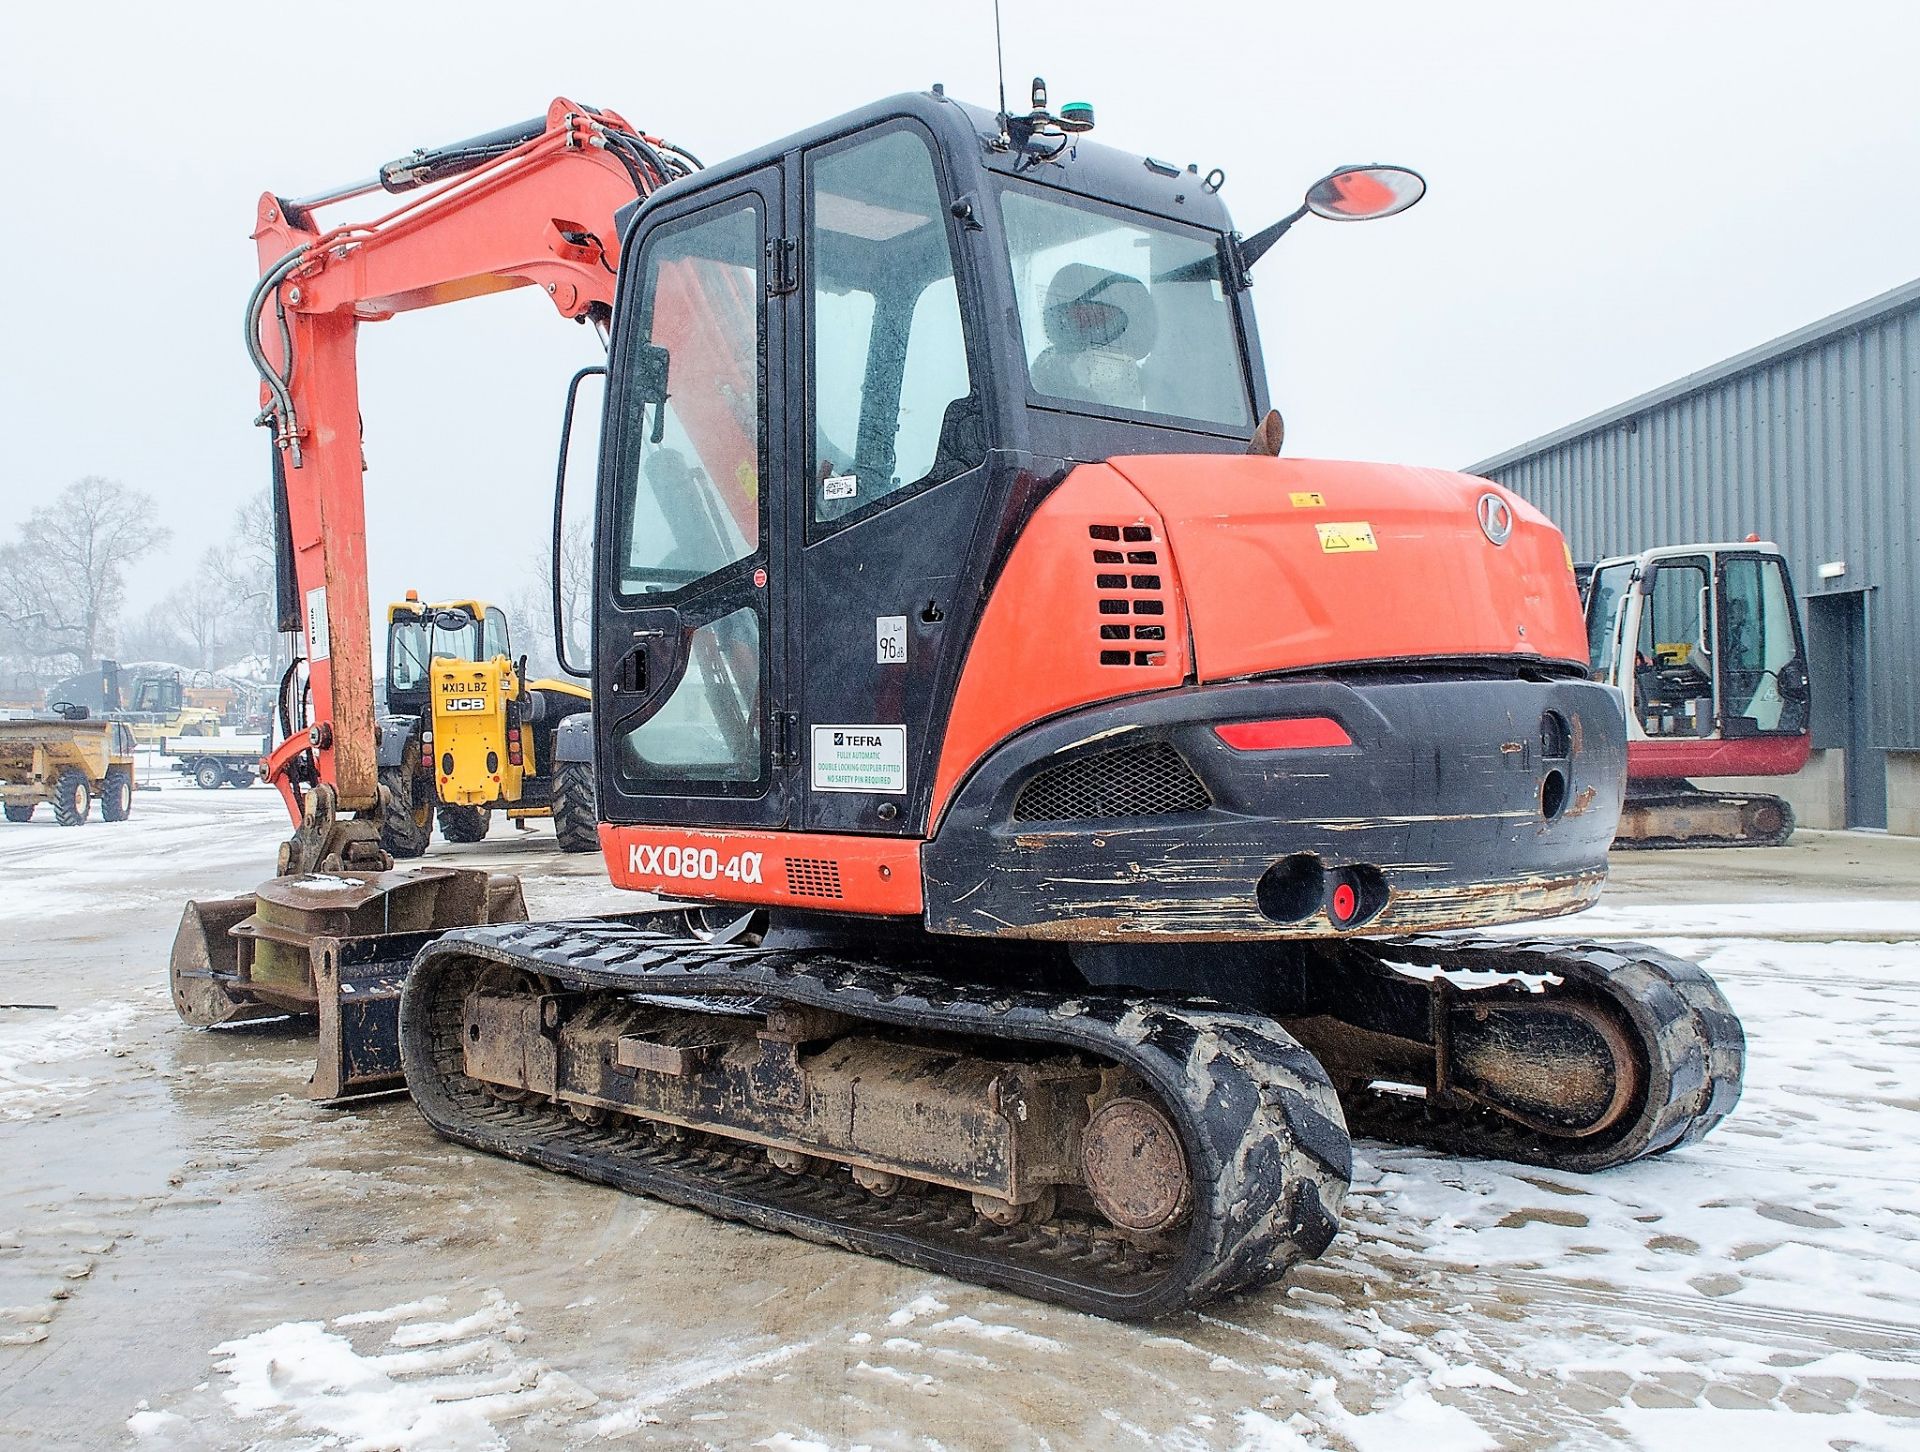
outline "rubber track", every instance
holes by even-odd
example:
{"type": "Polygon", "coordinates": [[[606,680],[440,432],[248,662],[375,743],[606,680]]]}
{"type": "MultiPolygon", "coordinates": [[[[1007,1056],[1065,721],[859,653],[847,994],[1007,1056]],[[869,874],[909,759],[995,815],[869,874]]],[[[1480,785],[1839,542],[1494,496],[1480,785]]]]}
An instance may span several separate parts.
{"type": "MultiPolygon", "coordinates": [[[[1446,970],[1555,975],[1563,981],[1547,993],[1574,993],[1609,1003],[1625,1015],[1647,1055],[1645,1093],[1629,1119],[1612,1131],[1586,1138],[1554,1136],[1531,1129],[1479,1105],[1447,1104],[1372,1089],[1347,1097],[1344,1107],[1354,1134],[1485,1158],[1504,1159],[1578,1173],[1602,1170],[1698,1141],[1731,1113],[1740,1096],[1746,1048],[1742,1026],[1711,977],[1697,965],[1639,943],[1592,943],[1556,939],[1526,940],[1453,934],[1344,942],[1337,951],[1369,958],[1377,965],[1404,963],[1446,970]]],[[[1456,1002],[1470,1006],[1474,989],[1459,988],[1456,1002]]]]}
{"type": "Polygon", "coordinates": [[[1654,793],[1630,798],[1629,806],[1697,808],[1704,803],[1731,805],[1769,799],[1777,803],[1782,815],[1782,826],[1774,834],[1733,837],[1710,834],[1616,839],[1612,845],[1613,850],[1657,850],[1696,847],[1771,847],[1787,845],[1796,829],[1796,820],[1790,804],[1782,799],[1761,794],[1719,793],[1702,789],[1691,792],[1654,793]]]}
{"type": "Polygon", "coordinates": [[[1276,1279],[1297,1261],[1318,1255],[1331,1240],[1351,1173],[1350,1143],[1337,1099],[1319,1062],[1271,1020],[1209,1007],[1113,997],[975,988],[834,955],[707,944],[603,924],[540,923],[456,929],[422,950],[400,1003],[400,1049],[412,1098],[437,1131],[465,1144],[738,1220],[1099,1314],[1132,1319],[1164,1315],[1276,1279]],[[463,1000],[469,982],[490,964],[506,964],[568,988],[682,995],[723,994],[814,1006],[907,1030],[1022,1042],[1095,1055],[1127,1066],[1155,1092],[1180,1132],[1195,1188],[1187,1226],[1158,1251],[1130,1245],[1111,1230],[1061,1216],[1036,1226],[999,1229],[977,1218],[966,1196],[929,1187],[880,1201],[841,1176],[787,1175],[769,1167],[761,1151],[715,1138],[693,1150],[632,1127],[584,1126],[559,1107],[498,1104],[462,1071],[463,1000]]]}

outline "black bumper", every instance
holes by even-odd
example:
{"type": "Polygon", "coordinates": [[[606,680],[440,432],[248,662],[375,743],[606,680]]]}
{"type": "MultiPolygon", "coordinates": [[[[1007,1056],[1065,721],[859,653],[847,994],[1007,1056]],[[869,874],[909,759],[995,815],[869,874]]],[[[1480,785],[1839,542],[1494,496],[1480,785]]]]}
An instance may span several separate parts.
{"type": "Polygon", "coordinates": [[[1616,692],[1598,683],[1449,677],[1349,683],[1320,679],[1205,687],[1095,707],[1032,729],[999,748],[967,778],[922,856],[927,927],[938,932],[1096,941],[1314,936],[1483,926],[1578,911],[1598,897],[1623,795],[1626,757],[1624,716],[1616,692]],[[1350,746],[1237,752],[1213,732],[1220,723],[1318,716],[1340,723],[1350,746]]]}

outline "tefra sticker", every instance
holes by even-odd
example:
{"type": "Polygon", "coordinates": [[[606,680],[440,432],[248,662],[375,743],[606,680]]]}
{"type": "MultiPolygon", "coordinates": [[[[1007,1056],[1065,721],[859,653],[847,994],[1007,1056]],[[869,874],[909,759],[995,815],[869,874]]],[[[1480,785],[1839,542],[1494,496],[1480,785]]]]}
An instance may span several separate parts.
{"type": "Polygon", "coordinates": [[[1323,553],[1374,552],[1378,547],[1369,522],[1318,523],[1316,527],[1323,553]]]}
{"type": "Polygon", "coordinates": [[[857,494],[857,475],[829,475],[823,482],[823,497],[827,500],[842,500],[855,498],[857,494]]]}
{"type": "Polygon", "coordinates": [[[811,734],[811,785],[815,791],[905,794],[905,727],[898,725],[814,725],[811,734]]]}

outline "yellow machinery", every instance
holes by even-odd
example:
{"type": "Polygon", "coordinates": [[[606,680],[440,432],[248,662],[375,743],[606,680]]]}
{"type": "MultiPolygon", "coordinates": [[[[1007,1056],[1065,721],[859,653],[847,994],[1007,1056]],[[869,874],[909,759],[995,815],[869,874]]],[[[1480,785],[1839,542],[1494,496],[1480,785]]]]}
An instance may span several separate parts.
{"type": "Polygon", "coordinates": [[[487,835],[496,808],[514,819],[554,815],[563,847],[576,852],[598,847],[589,768],[566,771],[556,760],[556,740],[563,720],[589,711],[591,694],[582,687],[558,679],[527,680],[526,659],[512,657],[507,619],[501,610],[476,599],[425,604],[410,590],[405,600],[388,606],[387,713],[379,723],[378,757],[382,792],[382,842],[395,857],[418,857],[428,844],[434,819],[449,842],[477,842],[487,835]],[[589,784],[585,802],[579,802],[578,778],[589,784]],[[556,800],[556,764],[565,774],[556,800]]]}
{"type": "Polygon", "coordinates": [[[7,822],[28,822],[41,802],[50,802],[55,820],[66,827],[85,823],[97,798],[106,821],[123,821],[132,813],[134,734],[126,723],[92,717],[86,708],[62,703],[49,715],[0,722],[0,799],[7,822]]]}

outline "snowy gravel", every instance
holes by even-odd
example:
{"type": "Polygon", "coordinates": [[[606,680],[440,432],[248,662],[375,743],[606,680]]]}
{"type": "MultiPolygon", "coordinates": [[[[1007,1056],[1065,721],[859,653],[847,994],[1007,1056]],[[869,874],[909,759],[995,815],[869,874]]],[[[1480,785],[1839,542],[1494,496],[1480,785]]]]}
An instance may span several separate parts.
{"type": "MultiPolygon", "coordinates": [[[[1920,891],[1728,884],[1712,854],[1690,854],[1692,902],[1653,904],[1629,863],[1603,905],[1565,930],[1642,937],[1707,963],[1745,1021],[1751,1045],[1746,1093],[1736,1114],[1701,1146],[1587,1179],[1361,1142],[1345,1234],[1282,1286],[1149,1327],[1118,1326],[545,1175],[438,1142],[403,1101],[333,1114],[303,1100],[307,1043],[280,1030],[204,1035],[179,1028],[164,998],[164,956],[182,898],[238,891],[258,876],[284,826],[271,794],[174,785],[138,796],[132,822],[63,831],[41,822],[0,830],[0,1004],[52,1003],[54,1010],[0,1009],[0,1447],[473,1449],[620,1446],[821,1448],[1143,1447],[1411,1452],[1627,1446],[1665,1452],[1920,1448],[1920,891]]],[[[536,915],[616,905],[590,860],[560,858],[544,833],[497,835],[434,857],[521,869],[536,915]]]]}

